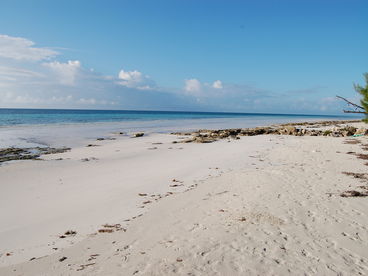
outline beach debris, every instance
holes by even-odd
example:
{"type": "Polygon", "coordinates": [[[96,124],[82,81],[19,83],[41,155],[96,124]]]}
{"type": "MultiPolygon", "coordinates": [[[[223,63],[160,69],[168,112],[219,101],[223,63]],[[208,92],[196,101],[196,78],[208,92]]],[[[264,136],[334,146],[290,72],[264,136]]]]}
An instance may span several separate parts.
{"type": "Polygon", "coordinates": [[[152,147],[148,148],[148,150],[155,150],[159,148],[156,147],[152,147]]]}
{"type": "Polygon", "coordinates": [[[139,196],[147,196],[147,194],[145,193],[138,193],[139,196]]]}
{"type": "Polygon", "coordinates": [[[220,195],[228,193],[229,191],[226,190],[221,192],[215,193],[215,195],[220,195]]]}
{"type": "Polygon", "coordinates": [[[122,228],[121,224],[105,224],[101,226],[105,227],[103,228],[98,230],[99,233],[113,233],[115,231],[122,231],[126,232],[126,229],[124,228],[122,228]]]}
{"type": "Polygon", "coordinates": [[[97,256],[98,258],[99,254],[91,254],[87,261],[95,260],[96,258],[97,256]]]}
{"type": "Polygon", "coordinates": [[[74,236],[78,233],[76,231],[72,230],[67,230],[64,234],[59,236],[59,238],[64,238],[72,236],[74,236]]]}
{"type": "Polygon", "coordinates": [[[116,138],[112,137],[99,137],[101,138],[97,138],[96,141],[113,140],[116,140],[116,138]]]}
{"type": "Polygon", "coordinates": [[[351,176],[354,178],[355,178],[368,181],[368,173],[361,173],[345,172],[341,172],[346,175],[351,176]]]}
{"type": "Polygon", "coordinates": [[[149,200],[147,201],[145,201],[141,204],[148,204],[153,202],[149,200]]]}
{"type": "Polygon", "coordinates": [[[144,136],[144,133],[142,132],[138,132],[140,133],[134,133],[132,137],[132,138],[136,138],[144,136]]]}
{"type": "Polygon", "coordinates": [[[340,194],[341,197],[366,197],[368,196],[368,192],[361,192],[353,190],[349,190],[347,191],[346,191],[340,194]]]}
{"type": "Polygon", "coordinates": [[[184,186],[184,184],[173,184],[168,186],[172,187],[175,187],[184,186]]]}
{"type": "Polygon", "coordinates": [[[183,259],[179,258],[177,258],[176,261],[179,262],[183,262],[183,259]]]}
{"type": "Polygon", "coordinates": [[[62,262],[68,258],[64,256],[58,260],[60,261],[58,262],[62,262]]]}
{"type": "Polygon", "coordinates": [[[64,234],[68,236],[73,235],[73,236],[77,234],[77,232],[73,230],[69,230],[64,233],[64,234]]]}
{"type": "Polygon", "coordinates": [[[358,144],[362,142],[359,140],[353,139],[355,140],[347,139],[349,140],[345,140],[344,143],[345,144],[358,144]]]}
{"type": "Polygon", "coordinates": [[[81,161],[84,162],[93,161],[98,160],[98,159],[94,157],[91,157],[87,158],[82,158],[81,161]]]}
{"type": "Polygon", "coordinates": [[[368,135],[368,129],[364,128],[359,128],[359,130],[358,128],[353,136],[356,137],[360,137],[366,135],[368,135]]]}
{"type": "Polygon", "coordinates": [[[244,222],[246,221],[246,218],[245,217],[241,217],[239,220],[239,221],[244,222]]]}
{"type": "Polygon", "coordinates": [[[160,145],[164,143],[161,142],[153,142],[152,145],[160,145]]]}
{"type": "Polygon", "coordinates": [[[112,229],[99,229],[98,232],[101,233],[111,233],[115,231],[112,229]]]}
{"type": "Polygon", "coordinates": [[[86,267],[91,266],[96,264],[94,263],[87,263],[89,264],[84,264],[80,265],[78,269],[76,270],[79,271],[84,270],[86,267]]]}
{"type": "Polygon", "coordinates": [[[177,183],[181,183],[179,184],[174,184],[168,186],[172,187],[175,187],[184,186],[183,181],[180,181],[176,179],[172,179],[172,182],[177,183]]]}
{"type": "Polygon", "coordinates": [[[101,145],[92,144],[89,144],[85,147],[96,147],[101,145]]]}
{"type": "Polygon", "coordinates": [[[368,154],[356,154],[356,155],[359,159],[368,160],[368,154]]]}

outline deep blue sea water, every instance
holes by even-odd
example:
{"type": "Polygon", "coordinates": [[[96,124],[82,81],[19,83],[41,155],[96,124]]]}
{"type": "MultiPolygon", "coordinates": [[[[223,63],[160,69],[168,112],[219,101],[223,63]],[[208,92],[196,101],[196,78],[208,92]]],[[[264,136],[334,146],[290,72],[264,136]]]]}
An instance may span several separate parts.
{"type": "Polygon", "coordinates": [[[127,133],[142,131],[146,133],[164,133],[176,131],[203,129],[243,128],[291,122],[326,120],[339,120],[354,119],[358,117],[346,116],[306,115],[280,114],[240,113],[198,112],[140,111],[94,110],[67,110],[45,109],[0,109],[0,148],[7,147],[62,146],[74,147],[82,145],[98,137],[108,136],[117,131],[127,133]]]}
{"type": "Polygon", "coordinates": [[[108,122],[138,121],[171,120],[183,120],[227,118],[257,118],[267,120],[267,118],[272,119],[278,118],[283,119],[291,118],[304,119],[306,120],[319,118],[324,119],[336,119],[349,118],[346,116],[320,115],[305,115],[283,114],[242,113],[199,112],[185,112],[163,111],[137,111],[115,110],[81,110],[35,109],[0,109],[0,126],[28,125],[41,124],[85,123],[108,122]]]}

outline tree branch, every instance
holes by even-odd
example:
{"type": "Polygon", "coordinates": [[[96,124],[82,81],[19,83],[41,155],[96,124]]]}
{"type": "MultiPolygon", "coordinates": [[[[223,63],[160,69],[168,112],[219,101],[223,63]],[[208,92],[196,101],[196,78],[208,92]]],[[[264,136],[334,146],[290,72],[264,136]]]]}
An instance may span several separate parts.
{"type": "Polygon", "coordinates": [[[345,113],[355,113],[364,114],[368,114],[368,112],[358,111],[344,110],[342,111],[345,113]]]}
{"type": "MultiPolygon", "coordinates": [[[[351,102],[345,98],[337,95],[336,97],[343,100],[349,104],[356,107],[357,108],[365,110],[364,109],[363,107],[351,102]]],[[[343,111],[346,113],[362,113],[366,114],[366,112],[345,112],[345,110],[343,111]]]]}

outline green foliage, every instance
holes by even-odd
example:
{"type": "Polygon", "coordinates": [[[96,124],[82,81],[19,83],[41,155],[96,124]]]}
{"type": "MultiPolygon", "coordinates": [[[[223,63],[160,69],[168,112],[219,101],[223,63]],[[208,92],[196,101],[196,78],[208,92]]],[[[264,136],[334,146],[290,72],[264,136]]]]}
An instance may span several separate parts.
{"type": "Polygon", "coordinates": [[[361,102],[361,104],[367,114],[366,113],[366,118],[362,121],[366,121],[364,122],[368,123],[368,73],[366,73],[364,74],[365,82],[366,82],[365,87],[363,87],[358,84],[354,84],[354,86],[355,90],[363,96],[363,97],[360,102],[361,102]]]}

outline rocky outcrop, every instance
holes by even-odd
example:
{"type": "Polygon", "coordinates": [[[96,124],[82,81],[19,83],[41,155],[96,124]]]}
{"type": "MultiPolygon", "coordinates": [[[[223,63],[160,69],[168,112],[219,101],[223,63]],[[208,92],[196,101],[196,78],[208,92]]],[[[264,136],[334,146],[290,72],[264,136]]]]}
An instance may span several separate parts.
{"type": "Polygon", "coordinates": [[[6,148],[0,149],[0,163],[8,161],[19,160],[31,160],[40,159],[40,156],[46,154],[51,154],[62,153],[70,150],[70,148],[55,148],[47,147],[43,148],[39,147],[29,148],[16,148],[12,147],[10,148],[6,148]]]}
{"type": "Polygon", "coordinates": [[[193,142],[198,143],[210,143],[222,139],[229,138],[238,139],[242,136],[271,135],[282,135],[305,136],[321,136],[344,137],[356,135],[368,135],[368,128],[361,128],[359,129],[353,126],[341,126],[341,124],[358,121],[327,121],[325,122],[312,123],[308,122],[295,124],[284,124],[265,127],[248,128],[213,130],[199,130],[194,132],[190,132],[181,133],[183,132],[172,133],[172,134],[184,136],[192,136],[189,138],[178,141],[174,141],[174,143],[189,143],[193,142]],[[326,126],[330,126],[331,127],[326,129],[326,126]]]}

